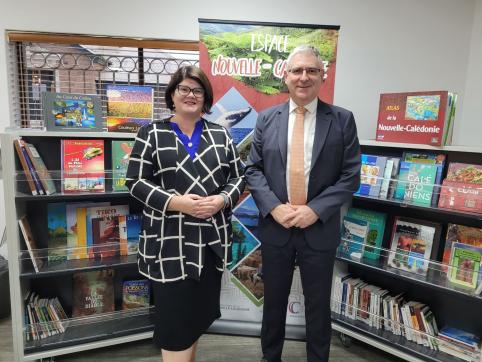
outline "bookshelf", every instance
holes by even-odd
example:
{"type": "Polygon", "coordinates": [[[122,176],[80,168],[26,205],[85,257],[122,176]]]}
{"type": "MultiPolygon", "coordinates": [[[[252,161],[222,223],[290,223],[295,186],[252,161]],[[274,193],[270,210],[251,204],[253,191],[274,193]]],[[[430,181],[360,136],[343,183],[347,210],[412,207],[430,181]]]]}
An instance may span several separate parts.
{"type": "MultiPolygon", "coordinates": [[[[391,296],[403,292],[406,300],[419,301],[429,306],[437,321],[439,327],[449,325],[482,336],[482,319],[478,312],[482,307],[482,296],[475,294],[474,290],[469,290],[449,282],[440,261],[442,256],[448,223],[453,223],[482,228],[482,214],[415,205],[409,202],[365,196],[354,196],[351,206],[386,213],[387,219],[379,260],[373,260],[363,257],[359,259],[347,257],[338,251],[336,257],[335,274],[348,273],[370,284],[389,290],[391,296]],[[389,255],[394,252],[390,250],[391,231],[395,215],[431,221],[443,224],[440,240],[435,241],[437,260],[425,260],[428,265],[427,275],[420,275],[388,266],[389,255]]],[[[332,313],[332,328],[342,333],[344,343],[349,344],[349,338],[355,338],[409,361],[463,361],[445,353],[428,348],[387,331],[370,326],[359,320],[348,318],[344,315],[332,313]]],[[[454,146],[436,147],[412,144],[403,144],[365,140],[361,142],[362,153],[394,157],[400,157],[404,151],[441,153],[446,155],[446,165],[443,176],[445,179],[448,162],[456,162],[482,164],[482,148],[474,147],[454,146]]],[[[480,352],[474,361],[482,361],[480,352]]],[[[333,303],[340,302],[335,297],[333,303]]]]}

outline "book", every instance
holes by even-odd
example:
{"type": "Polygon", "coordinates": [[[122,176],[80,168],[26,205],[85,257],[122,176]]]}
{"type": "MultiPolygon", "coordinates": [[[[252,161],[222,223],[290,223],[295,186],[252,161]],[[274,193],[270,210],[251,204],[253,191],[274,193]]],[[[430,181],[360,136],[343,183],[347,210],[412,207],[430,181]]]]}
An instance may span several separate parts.
{"type": "MultiPolygon", "coordinates": [[[[442,146],[444,139],[444,133],[450,128],[449,123],[451,116],[453,120],[452,108],[456,99],[451,92],[444,91],[423,91],[419,92],[385,93],[380,95],[379,111],[376,137],[377,141],[422,144],[426,144],[436,146],[442,146]]],[[[445,137],[446,141],[449,137],[445,137]]]]}
{"type": "Polygon", "coordinates": [[[75,273],[73,276],[73,301],[72,316],[73,318],[109,312],[113,312],[115,308],[114,299],[114,272],[111,268],[99,271],[75,273]]]}
{"type": "Polygon", "coordinates": [[[91,131],[103,131],[104,127],[102,116],[101,102],[100,97],[96,95],[62,93],[48,92],[42,92],[42,102],[44,118],[44,123],[48,131],[72,131],[76,132],[91,131]]]}
{"type": "Polygon", "coordinates": [[[443,181],[440,193],[438,207],[482,214],[482,165],[458,163],[450,163],[448,169],[447,176],[443,181]]]}
{"type": "Polygon", "coordinates": [[[19,140],[14,140],[14,146],[19,160],[27,181],[27,183],[32,194],[33,195],[38,195],[39,193],[35,184],[33,178],[30,167],[28,166],[26,158],[22,150],[21,144],[20,144],[19,140]]]}
{"type": "Polygon", "coordinates": [[[428,269],[430,258],[433,257],[432,248],[435,254],[437,250],[437,246],[440,236],[441,225],[436,223],[403,217],[396,217],[394,223],[392,231],[390,255],[389,254],[388,265],[392,267],[422,275],[426,275],[428,269]]]}
{"type": "Polygon", "coordinates": [[[62,193],[99,192],[105,192],[104,149],[104,140],[100,139],[82,139],[78,140],[66,139],[62,139],[61,142],[62,188],[62,193]]]}
{"type": "Polygon", "coordinates": [[[480,266],[482,259],[482,248],[467,244],[454,242],[452,246],[449,271],[448,272],[448,279],[455,284],[472,289],[476,288],[478,283],[480,266]]]}
{"type": "Polygon", "coordinates": [[[67,242],[68,249],[67,256],[68,259],[80,259],[83,254],[87,257],[86,242],[85,209],[90,207],[109,206],[111,202],[78,202],[74,203],[70,203],[66,205],[67,242]],[[78,220],[78,209],[84,208],[83,216],[83,220],[78,220]],[[79,234],[83,234],[83,242],[79,242],[79,234]]]}
{"type": "Polygon", "coordinates": [[[31,161],[34,168],[35,169],[41,183],[43,189],[46,195],[54,194],[57,192],[55,184],[42,158],[34,145],[26,142],[23,142],[25,148],[31,161]]]}
{"type": "Polygon", "coordinates": [[[149,280],[145,279],[139,280],[129,280],[123,282],[122,295],[122,309],[124,310],[142,307],[149,307],[150,303],[150,284],[149,280]]]}
{"type": "Polygon", "coordinates": [[[368,230],[368,225],[367,221],[363,220],[356,219],[346,215],[343,219],[342,228],[342,232],[341,243],[339,247],[339,250],[341,254],[347,257],[355,259],[361,259],[363,252],[364,245],[366,238],[368,230]]]}
{"type": "Polygon", "coordinates": [[[374,260],[378,260],[380,256],[382,242],[385,228],[386,218],[386,214],[370,210],[355,208],[349,208],[347,214],[350,218],[366,221],[368,228],[366,235],[363,256],[364,257],[374,260]]]}
{"type": "Polygon", "coordinates": [[[109,132],[121,132],[136,133],[141,126],[151,123],[153,119],[153,88],[148,86],[107,84],[107,127],[109,132]]]}
{"type": "Polygon", "coordinates": [[[92,256],[95,258],[104,258],[118,256],[120,255],[119,251],[120,247],[119,226],[119,216],[111,216],[109,217],[96,218],[92,219],[92,237],[93,241],[92,246],[92,256]]]}
{"type": "Polygon", "coordinates": [[[400,170],[396,188],[394,194],[394,199],[406,201],[415,205],[425,206],[429,206],[431,205],[437,170],[437,166],[433,164],[428,164],[412,162],[402,161],[400,165],[400,170]]]}
{"type": "Polygon", "coordinates": [[[121,255],[132,255],[138,253],[139,236],[141,229],[142,215],[130,214],[128,215],[120,215],[119,218],[120,244],[120,249],[121,255]]]}
{"type": "Polygon", "coordinates": [[[379,197],[383,199],[392,198],[393,196],[396,184],[396,178],[398,174],[400,165],[400,158],[396,157],[387,158],[385,169],[383,175],[383,179],[381,184],[379,197]]]}
{"type": "Polygon", "coordinates": [[[33,236],[29,222],[26,215],[24,215],[18,220],[22,235],[23,235],[28,252],[34,268],[35,272],[38,273],[43,266],[44,262],[39,252],[37,244],[33,236]]]}
{"type": "Polygon", "coordinates": [[[457,224],[449,223],[447,229],[442,261],[443,265],[444,265],[443,269],[446,273],[448,271],[448,267],[446,266],[450,264],[450,259],[452,248],[453,243],[462,243],[475,246],[476,247],[482,247],[482,228],[473,227],[457,224]]]}
{"type": "Polygon", "coordinates": [[[30,188],[32,189],[31,185],[29,179],[33,182],[33,186],[35,187],[36,193],[34,194],[32,190],[32,194],[37,195],[37,194],[42,195],[46,193],[43,188],[38,175],[28,154],[23,141],[24,140],[18,139],[14,141],[15,147],[19,155],[22,166],[24,169],[30,188]],[[20,158],[20,154],[22,155],[20,158]]]}
{"type": "Polygon", "coordinates": [[[129,215],[129,205],[113,205],[111,206],[104,206],[90,207],[86,209],[86,215],[85,213],[86,221],[86,246],[87,244],[89,258],[94,258],[93,241],[93,224],[92,220],[96,218],[100,218],[111,217],[122,215],[129,215]]]}
{"type": "Polygon", "coordinates": [[[435,184],[432,195],[431,206],[437,207],[440,192],[440,186],[442,182],[443,172],[446,160],[446,154],[423,153],[425,152],[418,153],[410,152],[404,152],[402,157],[404,161],[410,162],[421,163],[435,164],[437,166],[437,170],[435,178],[435,184]]]}
{"type": "Polygon", "coordinates": [[[475,349],[479,347],[481,342],[480,337],[472,333],[467,332],[460,329],[449,326],[444,326],[439,332],[439,337],[443,337],[447,340],[453,341],[475,349]]]}
{"type": "Polygon", "coordinates": [[[51,262],[63,261],[67,259],[67,239],[66,206],[66,202],[61,202],[57,203],[47,203],[47,215],[48,237],[48,261],[51,262]]]}
{"type": "Polygon", "coordinates": [[[112,187],[113,191],[129,191],[125,185],[125,178],[130,154],[134,145],[134,141],[114,140],[112,142],[112,187]]]}
{"type": "Polygon", "coordinates": [[[387,158],[383,156],[361,154],[361,174],[360,185],[359,190],[354,194],[358,195],[377,197],[379,196],[387,158]]]}

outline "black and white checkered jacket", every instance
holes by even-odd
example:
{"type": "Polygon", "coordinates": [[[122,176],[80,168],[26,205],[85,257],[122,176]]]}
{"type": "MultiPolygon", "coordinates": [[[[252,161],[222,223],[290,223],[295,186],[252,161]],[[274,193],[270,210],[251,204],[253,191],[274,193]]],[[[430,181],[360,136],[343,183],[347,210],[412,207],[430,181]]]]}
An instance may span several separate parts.
{"type": "Polygon", "coordinates": [[[126,184],[131,194],[144,204],[143,216],[139,247],[138,264],[140,273],[153,280],[161,282],[171,282],[187,278],[199,280],[203,264],[205,249],[207,244],[219,258],[216,267],[221,271],[231,263],[231,251],[232,235],[230,207],[220,211],[208,220],[199,219],[180,212],[167,211],[167,206],[173,195],[194,194],[205,196],[223,193],[229,197],[231,206],[235,205],[244,189],[245,184],[242,164],[231,137],[226,129],[205,120],[199,146],[195,158],[191,159],[185,148],[169,124],[169,118],[142,127],[138,132],[130,158],[126,176],[126,184]]]}

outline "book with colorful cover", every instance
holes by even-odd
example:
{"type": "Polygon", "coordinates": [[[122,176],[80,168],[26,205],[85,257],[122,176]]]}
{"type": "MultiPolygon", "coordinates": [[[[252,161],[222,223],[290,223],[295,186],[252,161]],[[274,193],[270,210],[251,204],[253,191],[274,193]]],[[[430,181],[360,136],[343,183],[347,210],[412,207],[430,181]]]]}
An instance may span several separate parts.
{"type": "Polygon", "coordinates": [[[35,170],[43,189],[46,195],[55,194],[57,190],[54,182],[42,158],[33,144],[28,143],[21,140],[20,142],[24,145],[26,151],[35,170]]]}
{"type": "MultiPolygon", "coordinates": [[[[473,227],[462,225],[450,223],[448,225],[444,249],[443,254],[442,263],[446,266],[450,264],[450,259],[452,248],[453,243],[462,243],[473,246],[477,247],[482,248],[482,228],[473,227]]],[[[444,267],[444,271],[448,271],[448,267],[444,267]]]]}
{"type": "Polygon", "coordinates": [[[438,206],[442,208],[452,209],[482,214],[482,165],[458,163],[450,163],[448,169],[447,176],[443,181],[438,206]]]}
{"type": "Polygon", "coordinates": [[[139,280],[129,280],[123,282],[122,303],[122,309],[124,310],[150,306],[150,284],[149,280],[145,279],[139,280]]]}
{"type": "Polygon", "coordinates": [[[478,283],[479,277],[480,266],[482,259],[482,248],[471,245],[456,242],[452,244],[452,248],[450,261],[450,265],[448,273],[448,278],[452,283],[472,289],[476,288],[478,283]]]}
{"type": "Polygon", "coordinates": [[[400,170],[396,188],[394,194],[394,199],[406,201],[415,205],[426,206],[430,206],[431,204],[437,170],[437,166],[433,164],[429,164],[401,161],[400,170]]]}
{"type": "Polygon", "coordinates": [[[39,253],[38,247],[32,232],[31,229],[30,224],[28,220],[26,214],[19,219],[19,225],[27,247],[28,252],[36,273],[43,267],[44,261],[39,253]]]}
{"type": "Polygon", "coordinates": [[[474,348],[479,348],[481,342],[480,337],[472,333],[467,332],[450,326],[445,326],[440,330],[439,335],[447,338],[447,339],[456,341],[464,344],[474,348]]]}
{"type": "Polygon", "coordinates": [[[379,196],[385,168],[387,157],[382,156],[362,154],[361,157],[361,174],[360,185],[359,190],[354,194],[358,195],[377,197],[379,196]]]}
{"type": "Polygon", "coordinates": [[[342,255],[354,259],[361,259],[363,254],[364,245],[365,243],[368,230],[368,222],[364,220],[357,219],[346,215],[343,219],[342,228],[341,243],[339,247],[339,250],[342,255]]]}
{"type": "Polygon", "coordinates": [[[380,256],[380,249],[382,244],[386,220],[386,214],[370,210],[355,208],[349,208],[347,214],[349,217],[367,222],[368,228],[366,235],[363,256],[369,259],[378,260],[380,256]]]}
{"type": "Polygon", "coordinates": [[[121,255],[132,255],[138,253],[139,238],[139,234],[141,230],[141,226],[142,216],[135,214],[124,215],[119,216],[120,243],[121,255]]]}
{"type": "Polygon", "coordinates": [[[115,310],[114,296],[114,271],[111,269],[104,269],[106,270],[76,273],[73,275],[73,300],[72,317],[74,318],[96,314],[112,312],[115,310]]]}
{"type": "Polygon", "coordinates": [[[396,157],[391,157],[387,159],[383,176],[383,179],[381,184],[379,197],[383,199],[388,199],[393,197],[393,196],[397,181],[396,180],[399,171],[400,163],[400,158],[396,157]]]}
{"type": "Polygon", "coordinates": [[[112,187],[113,191],[126,191],[128,190],[125,184],[125,178],[130,154],[134,145],[134,141],[121,140],[112,140],[112,187]]]}
{"type": "Polygon", "coordinates": [[[120,255],[119,248],[120,250],[119,223],[119,216],[111,216],[109,217],[96,218],[92,219],[92,226],[93,242],[91,250],[92,252],[92,257],[97,258],[106,258],[120,255]]]}
{"type": "Polygon", "coordinates": [[[119,132],[136,133],[141,126],[151,123],[153,119],[153,88],[148,86],[128,85],[107,85],[107,127],[109,132],[119,132]]]}
{"type": "Polygon", "coordinates": [[[439,186],[442,182],[443,172],[446,160],[446,155],[444,154],[424,153],[404,152],[402,158],[405,161],[409,162],[422,163],[435,164],[437,167],[437,174],[436,172],[434,191],[432,195],[431,206],[437,206],[438,201],[440,193],[440,188],[439,186]]]}
{"type": "Polygon", "coordinates": [[[100,206],[109,206],[110,202],[78,202],[67,204],[66,209],[67,237],[67,241],[68,251],[67,255],[68,259],[80,259],[82,255],[86,253],[86,250],[82,249],[86,247],[86,243],[84,242],[79,243],[78,235],[81,234],[86,235],[85,222],[85,212],[83,213],[84,217],[84,221],[78,220],[78,209],[81,208],[86,208],[100,206]],[[83,227],[83,231],[79,230],[83,227]]]}
{"type": "Polygon", "coordinates": [[[104,127],[102,116],[101,103],[100,97],[96,95],[78,94],[64,93],[42,92],[42,103],[44,114],[44,122],[48,131],[72,131],[76,132],[89,131],[103,131],[104,127]]]}
{"type": "Polygon", "coordinates": [[[94,257],[93,248],[93,241],[92,220],[96,218],[112,217],[122,215],[129,215],[129,205],[114,205],[110,206],[103,206],[91,207],[86,209],[86,241],[89,255],[89,259],[94,257]]]}
{"type": "Polygon", "coordinates": [[[78,140],[64,139],[61,142],[62,190],[63,193],[105,192],[104,148],[104,140],[100,139],[82,139],[78,140]]]}
{"type": "Polygon", "coordinates": [[[391,249],[388,261],[388,265],[399,269],[423,275],[427,273],[430,259],[436,257],[437,246],[440,236],[441,225],[436,223],[403,217],[396,217],[393,225],[391,241],[391,249]]]}
{"type": "Polygon", "coordinates": [[[378,121],[376,135],[377,141],[422,144],[426,144],[436,146],[441,146],[444,140],[444,133],[449,127],[449,120],[451,113],[452,101],[449,102],[449,98],[455,100],[452,94],[446,91],[424,91],[420,92],[388,93],[380,94],[380,99],[378,121]]]}
{"type": "Polygon", "coordinates": [[[51,262],[62,261],[67,259],[67,255],[66,251],[67,245],[67,234],[66,211],[66,202],[61,202],[57,203],[47,203],[47,216],[48,238],[48,261],[51,262]]]}

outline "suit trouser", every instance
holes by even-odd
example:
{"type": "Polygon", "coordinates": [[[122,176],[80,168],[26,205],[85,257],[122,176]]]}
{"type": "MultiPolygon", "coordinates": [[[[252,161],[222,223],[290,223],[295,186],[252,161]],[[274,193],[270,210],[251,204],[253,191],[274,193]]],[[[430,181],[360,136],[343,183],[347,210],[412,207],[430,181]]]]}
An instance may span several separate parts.
{"type": "Polygon", "coordinates": [[[287,244],[281,247],[274,246],[263,243],[262,248],[263,275],[264,285],[264,302],[261,341],[264,358],[269,362],[280,362],[285,336],[285,327],[288,299],[290,292],[295,264],[295,260],[299,267],[305,302],[306,336],[307,343],[306,348],[308,362],[328,361],[331,335],[331,322],[330,301],[332,277],[336,250],[318,251],[311,248],[306,242],[302,230],[295,227],[287,244]]]}

